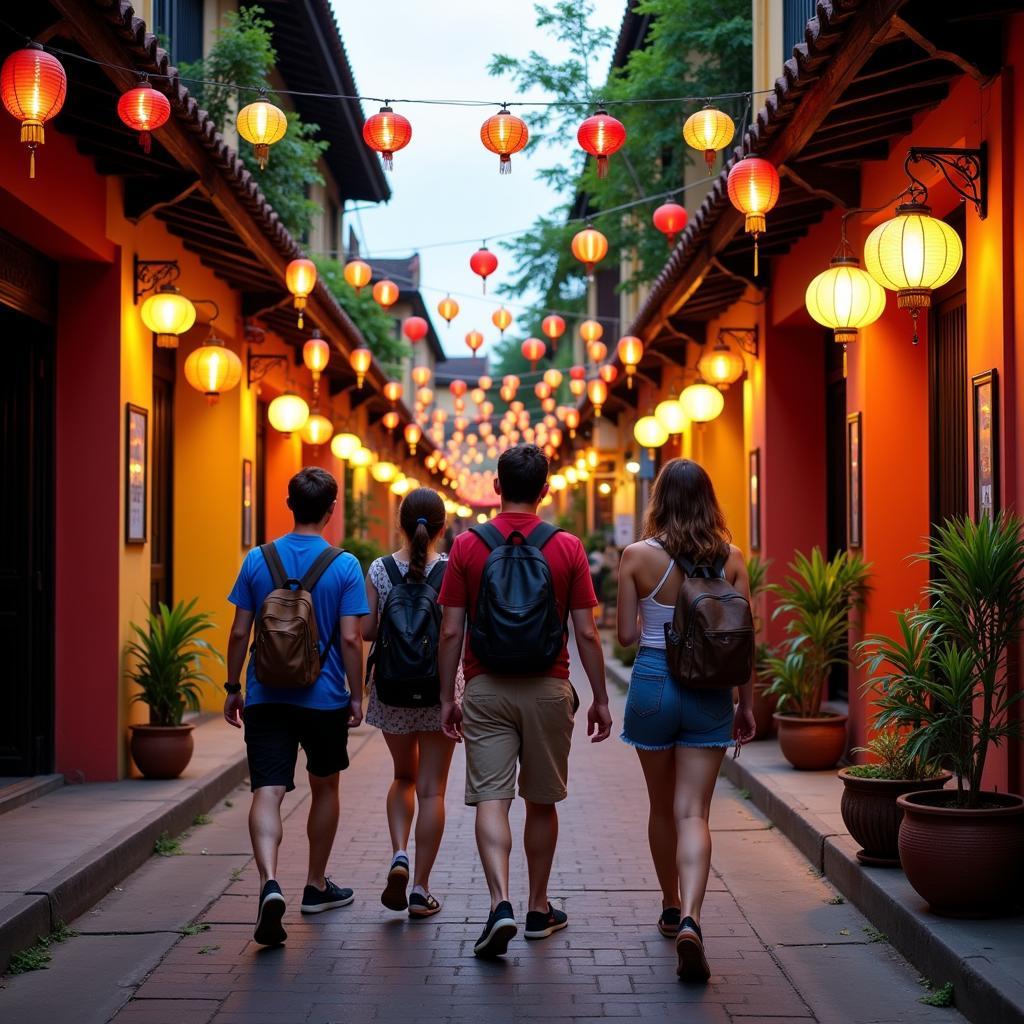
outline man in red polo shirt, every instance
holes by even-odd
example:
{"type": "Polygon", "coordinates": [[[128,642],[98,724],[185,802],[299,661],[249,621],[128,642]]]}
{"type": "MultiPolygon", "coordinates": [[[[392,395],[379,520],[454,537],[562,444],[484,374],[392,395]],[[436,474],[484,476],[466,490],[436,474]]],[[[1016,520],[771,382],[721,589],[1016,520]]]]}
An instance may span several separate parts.
{"type": "MultiPolygon", "coordinates": [[[[443,729],[450,738],[466,741],[467,774],[466,803],[476,807],[476,840],[491,896],[491,913],[474,950],[481,958],[504,954],[517,929],[509,895],[509,859],[513,842],[508,817],[515,790],[518,765],[519,792],[526,805],[525,843],[530,889],[525,938],[542,939],[568,925],[565,913],[552,907],[546,892],[558,835],[557,803],[566,798],[569,753],[577,699],[569,680],[568,622],[571,618],[580,657],[594,696],[588,712],[588,732],[594,743],[608,738],[611,728],[602,649],[594,620],[596,601],[587,557],[579,539],[559,530],[541,548],[560,622],[566,625],[561,647],[553,662],[535,675],[502,675],[485,665],[465,640],[467,623],[477,619],[482,576],[492,548],[472,530],[454,539],[439,599],[444,609],[439,646],[443,729]],[[461,655],[467,685],[461,710],[454,700],[455,677],[461,655]]],[[[515,533],[526,539],[541,523],[536,509],[547,492],[548,459],[538,447],[524,444],[508,449],[499,459],[495,490],[501,499],[501,512],[490,522],[506,540],[515,533]]]]}

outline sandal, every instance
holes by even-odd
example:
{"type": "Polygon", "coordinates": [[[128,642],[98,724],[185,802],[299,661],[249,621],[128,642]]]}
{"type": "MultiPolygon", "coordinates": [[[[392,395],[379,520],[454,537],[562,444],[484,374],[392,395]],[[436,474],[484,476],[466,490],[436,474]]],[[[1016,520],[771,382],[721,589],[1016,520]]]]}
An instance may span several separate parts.
{"type": "Polygon", "coordinates": [[[676,940],[677,964],[677,974],[681,981],[705,983],[710,979],[711,973],[705,954],[700,926],[688,915],[682,920],[676,940]]]}
{"type": "Polygon", "coordinates": [[[442,908],[440,902],[428,892],[425,896],[415,892],[408,899],[408,913],[411,918],[426,918],[438,913],[442,908]]]}
{"type": "Polygon", "coordinates": [[[663,937],[670,939],[676,939],[679,930],[681,918],[681,912],[679,908],[673,907],[664,908],[657,924],[658,930],[663,937]]]}
{"type": "Polygon", "coordinates": [[[399,911],[406,910],[409,905],[406,895],[406,889],[409,878],[409,863],[407,858],[403,856],[397,856],[392,863],[387,878],[386,886],[381,896],[381,902],[388,910],[399,911]]]}

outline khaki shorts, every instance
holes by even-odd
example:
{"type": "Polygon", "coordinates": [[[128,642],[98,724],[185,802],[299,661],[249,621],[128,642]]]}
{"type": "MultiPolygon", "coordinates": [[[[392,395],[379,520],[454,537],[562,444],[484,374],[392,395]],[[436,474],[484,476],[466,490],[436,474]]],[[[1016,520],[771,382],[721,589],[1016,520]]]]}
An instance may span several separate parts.
{"type": "Polygon", "coordinates": [[[515,795],[517,761],[519,768],[519,795],[532,803],[551,804],[564,800],[567,795],[568,762],[573,728],[574,704],[573,692],[568,680],[550,677],[516,678],[480,674],[467,683],[462,708],[467,767],[466,776],[466,803],[471,806],[487,800],[512,799],[515,795]]]}

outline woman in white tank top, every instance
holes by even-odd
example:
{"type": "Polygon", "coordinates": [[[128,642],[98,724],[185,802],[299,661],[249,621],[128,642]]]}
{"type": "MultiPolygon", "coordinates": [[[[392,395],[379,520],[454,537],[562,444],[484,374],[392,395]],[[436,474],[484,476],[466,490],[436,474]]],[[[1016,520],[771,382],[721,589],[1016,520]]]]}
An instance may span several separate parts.
{"type": "Polygon", "coordinates": [[[625,646],[639,643],[628,695],[621,738],[636,748],[650,797],[649,842],[662,894],[663,911],[657,927],[664,937],[676,939],[678,975],[688,981],[706,981],[710,978],[699,921],[710,869],[711,837],[708,822],[712,794],[726,748],[753,739],[752,680],[739,689],[738,704],[731,689],[684,689],[671,677],[666,658],[666,628],[671,626],[682,577],[677,558],[713,568],[749,600],[749,588],[743,554],[730,541],[730,535],[708,474],[692,460],[672,459],[660,470],[648,507],[641,541],[626,548],[620,563],[617,620],[618,641],[625,646]]]}

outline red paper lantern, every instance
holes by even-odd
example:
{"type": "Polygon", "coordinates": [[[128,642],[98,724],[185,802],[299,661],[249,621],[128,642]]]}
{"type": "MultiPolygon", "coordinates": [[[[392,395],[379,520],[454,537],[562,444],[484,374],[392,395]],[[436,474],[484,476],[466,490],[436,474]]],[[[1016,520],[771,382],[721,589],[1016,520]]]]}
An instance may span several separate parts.
{"type": "Polygon", "coordinates": [[[602,233],[592,227],[588,226],[575,235],[571,244],[571,251],[575,258],[584,264],[587,275],[592,277],[594,266],[604,258],[608,251],[608,241],[602,233]]]}
{"type": "Polygon", "coordinates": [[[7,111],[21,123],[20,141],[27,146],[30,154],[30,178],[35,178],[35,150],[45,143],[44,124],[61,110],[66,96],[66,74],[58,58],[44,51],[38,43],[31,43],[24,48],[13,52],[6,58],[0,71],[0,97],[7,111]]]}
{"type": "Polygon", "coordinates": [[[388,170],[393,170],[393,154],[408,145],[412,135],[411,123],[403,116],[395,113],[391,107],[385,106],[365,121],[362,131],[364,142],[381,155],[384,167],[388,170]]]}
{"type": "Polygon", "coordinates": [[[144,152],[148,154],[151,150],[151,133],[165,124],[169,118],[171,110],[169,101],[164,94],[145,82],[122,94],[118,101],[117,108],[118,116],[127,127],[139,133],[138,140],[144,152]]]}
{"type": "Polygon", "coordinates": [[[429,325],[426,319],[418,316],[409,316],[403,323],[402,330],[405,337],[413,344],[415,344],[423,339],[427,334],[429,330],[429,325]]]}
{"type": "Polygon", "coordinates": [[[745,231],[754,237],[754,276],[758,275],[758,237],[766,230],[766,215],[776,204],[780,191],[780,179],[775,166],[765,159],[750,155],[735,163],[729,172],[727,186],[728,196],[734,207],[745,215],[745,231]]]}
{"type": "Polygon", "coordinates": [[[511,114],[504,105],[498,113],[491,116],[482,125],[480,134],[481,140],[486,149],[500,156],[499,171],[502,175],[511,173],[511,155],[522,150],[526,146],[529,135],[526,123],[520,118],[511,114]]]}
{"type": "Polygon", "coordinates": [[[469,261],[471,270],[482,278],[483,286],[483,291],[486,292],[486,278],[495,271],[498,265],[497,257],[483,245],[471,256],[469,261]]]}
{"type": "Polygon", "coordinates": [[[564,334],[566,327],[564,320],[560,315],[552,314],[545,317],[542,322],[542,330],[545,335],[553,341],[558,339],[564,334]]]}
{"type": "Polygon", "coordinates": [[[467,381],[460,379],[454,379],[449,385],[449,390],[453,397],[459,398],[466,394],[468,388],[467,381]]]}
{"type": "Polygon", "coordinates": [[[686,209],[681,205],[669,202],[660,206],[654,211],[652,219],[655,228],[665,235],[670,248],[674,246],[678,234],[684,230],[687,224],[688,218],[686,209]]]}
{"type": "Polygon", "coordinates": [[[622,123],[602,109],[579,125],[577,136],[579,144],[588,154],[596,157],[598,162],[598,177],[603,178],[607,176],[608,157],[618,151],[626,142],[626,131],[622,123]]]}
{"type": "Polygon", "coordinates": [[[610,385],[614,383],[618,376],[618,369],[614,364],[606,363],[601,366],[598,370],[598,374],[601,380],[610,385]]]}
{"type": "Polygon", "coordinates": [[[531,370],[535,369],[536,363],[546,355],[546,346],[544,342],[536,338],[528,338],[521,344],[521,352],[523,356],[531,365],[531,370]]]}

